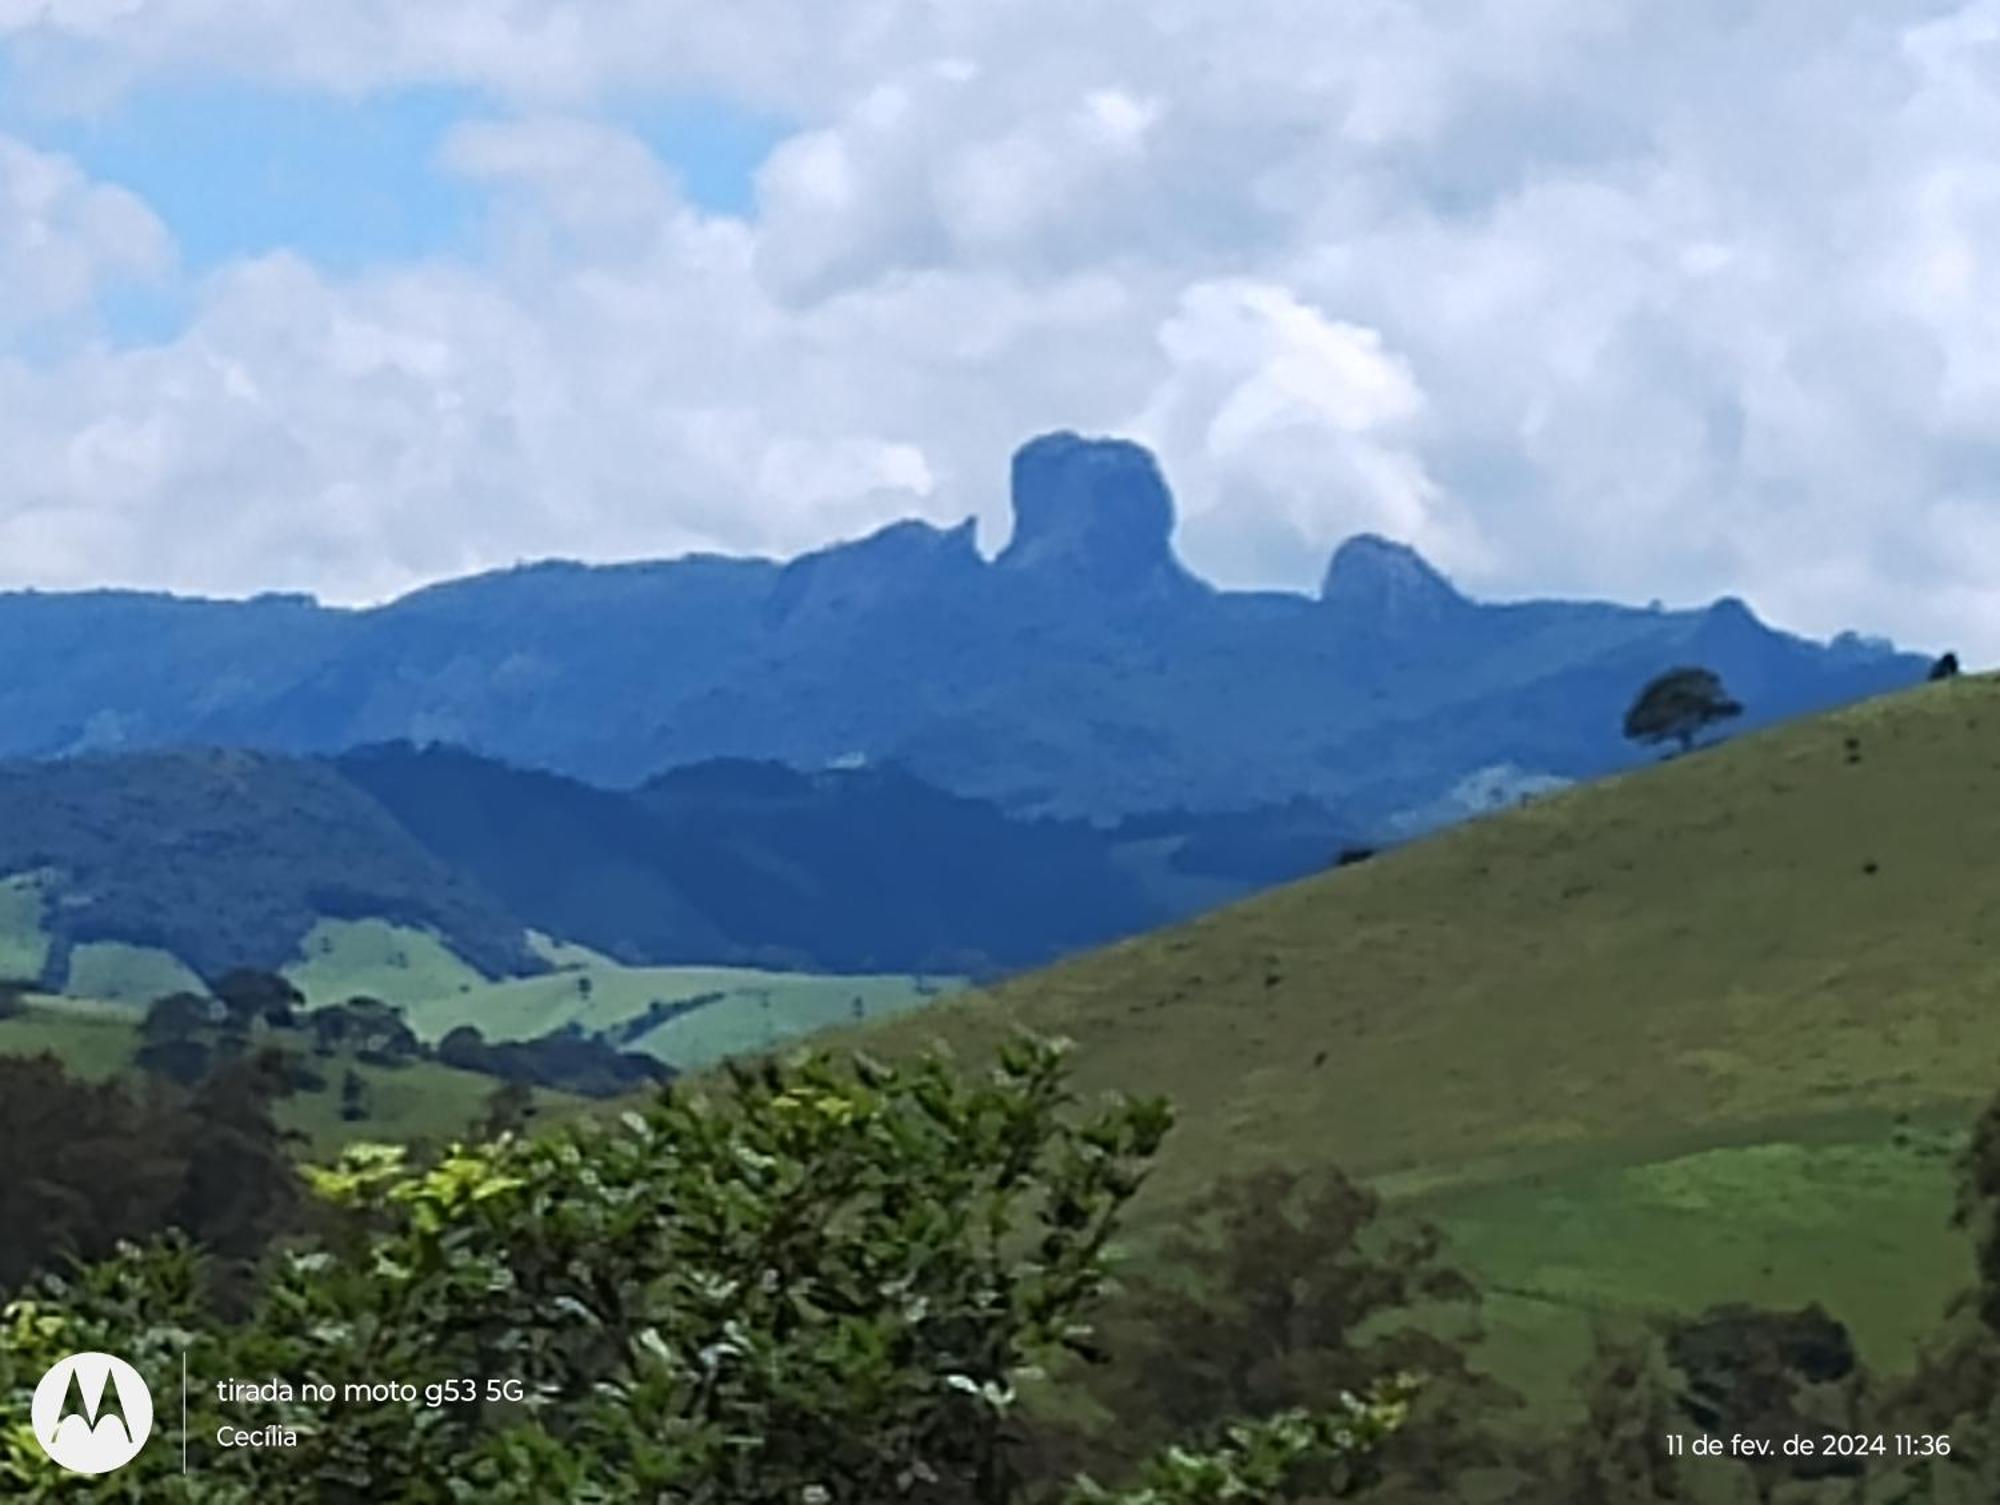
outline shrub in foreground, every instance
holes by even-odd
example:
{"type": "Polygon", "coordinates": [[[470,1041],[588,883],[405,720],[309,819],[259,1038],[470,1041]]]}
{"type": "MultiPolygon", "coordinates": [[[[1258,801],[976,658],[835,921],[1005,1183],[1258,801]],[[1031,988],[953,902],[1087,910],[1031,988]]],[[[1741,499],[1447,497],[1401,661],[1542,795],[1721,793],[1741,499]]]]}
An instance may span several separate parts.
{"type": "MultiPolygon", "coordinates": [[[[311,1180],[342,1218],[332,1235],[274,1258],[248,1316],[225,1324],[203,1305],[202,1256],[175,1241],[126,1250],[12,1306],[0,1331],[0,1408],[17,1417],[42,1370],[63,1354],[97,1348],[134,1358],[171,1401],[184,1346],[191,1376],[331,1385],[470,1379],[480,1398],[464,1404],[376,1405],[275,1400],[223,1406],[199,1383],[192,1397],[193,1474],[181,1478],[178,1437],[162,1437],[129,1468],[94,1484],[57,1474],[25,1434],[0,1432],[0,1491],[21,1500],[189,1500],[235,1505],[372,1500],[787,1505],[1008,1505],[1028,1497],[1011,1464],[1019,1388],[1092,1340],[1091,1316],[1109,1276],[1111,1238],[1170,1122],[1163,1103],[1117,1101],[1086,1111],[1074,1101],[1061,1048],[1024,1039],[982,1080],[968,1080],[936,1058],[902,1069],[816,1057],[738,1074],[720,1101],[667,1091],[642,1111],[454,1149],[428,1166],[391,1147],[357,1147],[311,1180]],[[218,1450],[209,1440],[221,1423],[295,1431],[293,1448],[218,1450]]],[[[1063,1498],[1147,1505],[1268,1499],[1295,1464],[1368,1451],[1400,1421],[1407,1393],[1397,1385],[1366,1398],[1329,1397],[1329,1412],[1268,1417],[1159,1456],[1124,1495],[1083,1482],[1063,1498]]]]}

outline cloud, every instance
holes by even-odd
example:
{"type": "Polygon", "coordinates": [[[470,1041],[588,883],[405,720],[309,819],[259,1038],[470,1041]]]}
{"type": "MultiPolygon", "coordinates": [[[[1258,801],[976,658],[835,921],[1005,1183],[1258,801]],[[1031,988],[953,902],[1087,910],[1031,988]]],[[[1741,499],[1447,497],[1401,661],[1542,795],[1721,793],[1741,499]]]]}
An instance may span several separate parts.
{"type": "Polygon", "coordinates": [[[1330,318],[1281,285],[1228,279],[1188,288],[1157,334],[1171,370],[1132,429],[1156,447],[1190,499],[1183,507],[1182,546],[1209,561],[1211,572],[1224,581],[1316,587],[1321,569],[1318,541],[1367,530],[1413,542],[1447,567],[1472,562],[1480,552],[1472,529],[1426,473],[1415,439],[1426,401],[1408,363],[1386,347],[1379,331],[1330,318]]]}
{"type": "Polygon", "coordinates": [[[128,279],[151,280],[164,275],[173,260],[173,243],[163,224],[136,197],[116,187],[90,183],[72,162],[0,135],[0,290],[0,333],[87,311],[105,284],[128,279]]]}
{"type": "MultiPolygon", "coordinates": [[[[1895,0],[1869,9],[1715,0],[1608,7],[1583,0],[1367,0],[1330,9],[1283,0],[962,6],[926,0],[390,4],[278,9],[247,0],[0,0],[14,76],[78,97],[198,74],[349,93],[433,83],[482,91],[491,114],[452,133],[440,166],[485,196],[480,240],[465,252],[339,276],[297,254],[235,261],[190,283],[188,328],[155,347],[117,348],[91,332],[0,369],[0,433],[18,478],[0,508],[0,555],[10,579],[69,585],[103,577],[234,591],[284,585],[360,599],[443,573],[549,552],[611,557],[701,547],[788,552],[907,513],[980,516],[989,547],[1005,536],[1005,456],[1038,428],[1137,431],[1159,446],[1183,500],[1182,544],[1196,566],[1237,583],[1310,584],[1342,532],[1367,527],[1412,539],[1483,593],[1556,591],[1692,601],[1737,592],[1783,622],[1823,633],[1854,625],[2000,656],[2000,568],[1988,547],[2000,516],[2000,177],[1983,146],[2000,132],[2000,2],[1895,0]],[[763,165],[747,219],[702,213],[643,142],[614,125],[620,101],[694,90],[799,122],[763,165]]],[[[54,171],[62,210],[0,220],[0,328],[82,318],[108,277],[172,274],[170,236],[132,198],[20,146],[0,155],[0,205],[54,171]]]]}
{"type": "Polygon", "coordinates": [[[763,103],[828,102],[858,76],[923,53],[936,29],[929,0],[846,0],[824,7],[791,0],[593,0],[587,5],[570,0],[424,0],[356,0],[336,6],[282,6],[263,0],[0,0],[0,41],[11,42],[43,100],[53,107],[90,105],[153,80],[196,72],[288,84],[353,96],[414,83],[457,83],[537,106],[576,106],[619,94],[711,87],[763,103]]]}
{"type": "Polygon", "coordinates": [[[758,290],[745,226],[690,209],[635,139],[586,121],[538,119],[467,126],[447,145],[447,164],[492,184],[497,196],[485,254],[477,266],[438,260],[338,279],[290,253],[238,261],[200,282],[196,317],[175,340],[139,350],[84,343],[58,363],[0,362],[0,443],[10,455],[13,483],[0,509],[0,558],[13,579],[61,587],[116,581],[220,592],[304,587],[341,600],[373,599],[439,576],[545,554],[616,558],[710,549],[791,553],[926,505],[936,483],[915,437],[882,424],[868,393],[849,384],[853,327],[784,314],[758,290]]]}

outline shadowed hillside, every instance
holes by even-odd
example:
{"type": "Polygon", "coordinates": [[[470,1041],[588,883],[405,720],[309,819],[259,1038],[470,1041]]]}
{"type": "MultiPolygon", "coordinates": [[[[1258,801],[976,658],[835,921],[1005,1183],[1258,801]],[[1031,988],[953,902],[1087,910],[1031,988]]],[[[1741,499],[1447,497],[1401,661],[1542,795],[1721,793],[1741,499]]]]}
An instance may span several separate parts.
{"type": "Polygon", "coordinates": [[[321,918],[375,917],[439,932],[460,956],[491,976],[542,970],[516,922],[484,890],[431,855],[378,804],[331,769],[314,763],[252,753],[199,751],[0,766],[0,876],[40,873],[39,882],[12,884],[8,917],[45,934],[50,944],[28,969],[61,988],[79,956],[101,958],[100,946],[154,950],[208,978],[239,966],[280,967],[321,918]]]}
{"type": "Polygon", "coordinates": [[[1118,866],[1106,836],[1084,822],[1010,819],[989,802],[958,797],[895,768],[860,768],[803,774],[778,765],[724,761],[673,771],[648,782],[635,795],[665,835],[664,850],[683,884],[729,934],[763,934],[777,954],[834,958],[852,969],[893,964],[917,970],[990,973],[1069,953],[1163,923],[1177,911],[1152,899],[1136,879],[1118,866]]]}
{"type": "Polygon", "coordinates": [[[988,802],[954,796],[893,768],[801,773],[779,765],[726,760],[665,773],[634,792],[604,790],[445,749],[394,744],[356,751],[335,761],[341,772],[379,801],[432,852],[503,899],[524,923],[632,963],[731,962],[840,971],[992,972],[1019,968],[1148,928],[1187,910],[1151,898],[1116,862],[1109,839],[1084,823],[1016,820],[988,802]]]}
{"type": "Polygon", "coordinates": [[[0,977],[29,977],[76,996],[141,1000],[200,985],[236,966],[305,966],[342,985],[408,998],[476,991],[483,980],[545,971],[526,934],[535,930],[632,967],[732,964],[790,971],[997,976],[1132,934],[1335,861],[1347,839],[1332,814],[1305,800],[1214,816],[1169,811],[1108,832],[1081,821],[1022,819],[887,767],[801,773],[778,765],[726,760],[663,774],[637,791],[607,790],[447,748],[386,744],[326,760],[216,751],[115,755],[0,765],[0,977]]]}

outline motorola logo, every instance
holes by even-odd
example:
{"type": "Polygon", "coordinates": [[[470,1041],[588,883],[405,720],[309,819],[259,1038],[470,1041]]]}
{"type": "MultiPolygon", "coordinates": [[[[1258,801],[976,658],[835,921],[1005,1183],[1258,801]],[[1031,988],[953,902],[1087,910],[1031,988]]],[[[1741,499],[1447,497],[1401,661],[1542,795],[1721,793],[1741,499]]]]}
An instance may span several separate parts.
{"type": "Polygon", "coordinates": [[[138,1455],[150,1435],[154,1418],[152,1397],[144,1381],[130,1363],[108,1354],[89,1352],[62,1359],[42,1377],[34,1394],[31,1411],[32,1428],[44,1452],[63,1469],[82,1474],[104,1474],[125,1466],[138,1455]]]}

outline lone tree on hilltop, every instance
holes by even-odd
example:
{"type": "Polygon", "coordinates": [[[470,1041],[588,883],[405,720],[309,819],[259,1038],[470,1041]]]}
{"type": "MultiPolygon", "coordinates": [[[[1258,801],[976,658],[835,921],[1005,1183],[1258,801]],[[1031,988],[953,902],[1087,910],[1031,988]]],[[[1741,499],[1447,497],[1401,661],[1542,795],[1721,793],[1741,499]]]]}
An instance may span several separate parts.
{"type": "Polygon", "coordinates": [[[1955,651],[1947,651],[1933,662],[1927,677],[1930,682],[1937,682],[1958,677],[1961,671],[1960,662],[1955,651]]]}
{"type": "Polygon", "coordinates": [[[1704,667],[1682,666],[1663,672],[1644,687],[1626,714],[1623,729],[1627,739],[1652,744],[1677,740],[1683,752],[1690,750],[1697,735],[1711,725],[1740,715],[1744,707],[1728,695],[1717,673],[1704,667]]]}

